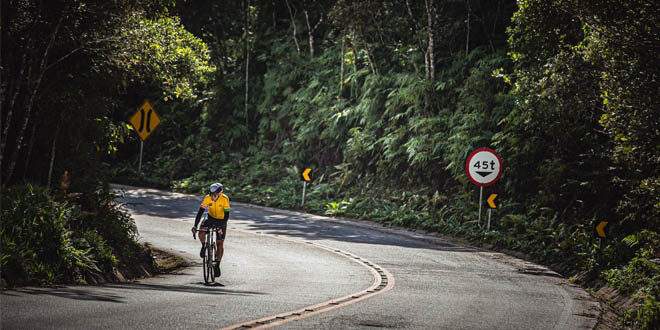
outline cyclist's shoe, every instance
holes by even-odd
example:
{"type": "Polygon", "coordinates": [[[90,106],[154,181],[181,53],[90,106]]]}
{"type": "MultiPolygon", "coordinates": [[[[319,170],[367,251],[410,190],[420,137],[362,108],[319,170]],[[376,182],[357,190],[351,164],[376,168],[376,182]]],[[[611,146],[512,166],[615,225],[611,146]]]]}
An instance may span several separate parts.
{"type": "Polygon", "coordinates": [[[216,263],[214,267],[215,278],[216,277],[220,277],[221,273],[219,263],[216,263]]]}
{"type": "Polygon", "coordinates": [[[204,244],[202,244],[202,247],[200,251],[200,258],[204,258],[206,250],[206,245],[204,244]]]}

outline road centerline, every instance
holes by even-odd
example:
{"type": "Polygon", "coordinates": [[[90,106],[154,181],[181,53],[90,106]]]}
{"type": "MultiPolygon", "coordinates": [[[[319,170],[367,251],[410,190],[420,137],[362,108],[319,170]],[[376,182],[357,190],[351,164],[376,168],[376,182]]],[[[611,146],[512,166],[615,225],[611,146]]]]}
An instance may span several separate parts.
{"type": "MultiPolygon", "coordinates": [[[[245,328],[251,328],[262,329],[277,326],[333,310],[356,303],[391,290],[394,286],[394,276],[386,269],[363,258],[346,251],[312,242],[293,239],[262,233],[257,234],[277,239],[296,243],[309,245],[343,257],[357,263],[370,270],[374,278],[372,285],[366,289],[346,295],[342,297],[332,299],[321,303],[282,313],[224,327],[222,330],[245,328]]],[[[237,229],[232,229],[244,233],[258,235],[253,232],[237,229]]]]}

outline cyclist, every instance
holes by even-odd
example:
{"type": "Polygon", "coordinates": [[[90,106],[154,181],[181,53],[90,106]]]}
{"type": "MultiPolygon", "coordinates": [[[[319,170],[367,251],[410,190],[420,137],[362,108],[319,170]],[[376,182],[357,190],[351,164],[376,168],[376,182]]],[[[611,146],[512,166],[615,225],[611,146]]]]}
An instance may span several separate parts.
{"type": "MultiPolygon", "coordinates": [[[[220,183],[213,183],[209,188],[208,193],[203,200],[201,204],[195,220],[195,224],[192,228],[193,238],[197,231],[197,226],[204,212],[208,209],[208,218],[201,224],[200,229],[207,229],[211,226],[219,227],[217,243],[217,261],[214,270],[216,276],[220,276],[220,269],[219,265],[223,255],[223,249],[230,209],[229,198],[223,193],[223,185],[220,183]]],[[[200,257],[204,257],[206,246],[206,232],[200,230],[199,236],[202,246],[200,253],[200,257]]]]}

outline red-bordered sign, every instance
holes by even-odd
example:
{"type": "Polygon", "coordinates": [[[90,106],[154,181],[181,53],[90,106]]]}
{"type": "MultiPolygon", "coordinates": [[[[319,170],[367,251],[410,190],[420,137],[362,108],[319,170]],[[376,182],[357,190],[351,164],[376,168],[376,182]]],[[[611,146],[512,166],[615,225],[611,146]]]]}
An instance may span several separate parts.
{"type": "Polygon", "coordinates": [[[468,177],[473,184],[480,186],[489,186],[498,181],[502,173],[502,160],[498,153],[491,149],[487,148],[481,148],[472,152],[469,156],[466,163],[466,170],[468,177]]]}

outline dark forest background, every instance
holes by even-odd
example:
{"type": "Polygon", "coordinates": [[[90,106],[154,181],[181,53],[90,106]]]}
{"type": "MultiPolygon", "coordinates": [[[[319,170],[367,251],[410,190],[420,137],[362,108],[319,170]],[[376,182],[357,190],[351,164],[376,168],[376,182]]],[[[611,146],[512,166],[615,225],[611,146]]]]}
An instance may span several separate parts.
{"type": "Polygon", "coordinates": [[[592,287],[606,284],[636,299],[639,307],[623,316],[624,323],[650,329],[660,325],[660,101],[660,6],[656,1],[498,0],[391,0],[335,1],[267,0],[217,1],[166,0],[52,1],[8,0],[1,4],[0,166],[2,193],[2,278],[13,284],[18,276],[33,282],[71,281],[96,268],[109,270],[136,255],[118,248],[137,234],[131,220],[112,203],[109,181],[201,193],[210,182],[221,181],[232,200],[377,221],[385,225],[437,232],[470,239],[473,243],[520,251],[592,287]],[[503,157],[504,175],[484,192],[499,194],[490,232],[478,220],[478,189],[465,175],[465,161],[470,152],[481,147],[491,147],[503,157]],[[127,120],[148,98],[163,122],[144,143],[144,161],[138,174],[139,139],[127,120]],[[45,223],[52,224],[59,263],[50,263],[26,241],[45,223]],[[301,169],[313,168],[305,208],[301,208],[301,169]],[[609,221],[609,233],[606,240],[596,239],[594,227],[602,221],[609,221]]]}

